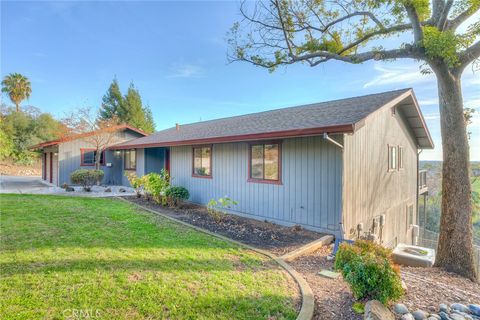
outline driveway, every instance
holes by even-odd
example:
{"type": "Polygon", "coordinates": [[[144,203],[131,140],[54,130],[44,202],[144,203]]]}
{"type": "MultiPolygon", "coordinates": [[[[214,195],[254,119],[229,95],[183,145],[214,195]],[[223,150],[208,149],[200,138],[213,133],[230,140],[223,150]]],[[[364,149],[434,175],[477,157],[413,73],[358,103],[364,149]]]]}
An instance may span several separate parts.
{"type": "Polygon", "coordinates": [[[0,175],[0,193],[47,193],[52,187],[42,181],[40,177],[18,176],[8,176],[0,175]]]}

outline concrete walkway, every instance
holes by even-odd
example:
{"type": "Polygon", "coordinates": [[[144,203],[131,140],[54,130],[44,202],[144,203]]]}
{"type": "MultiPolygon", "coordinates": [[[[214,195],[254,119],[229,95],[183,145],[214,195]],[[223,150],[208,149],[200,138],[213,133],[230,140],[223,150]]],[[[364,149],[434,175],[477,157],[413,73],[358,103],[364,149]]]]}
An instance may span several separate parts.
{"type": "Polygon", "coordinates": [[[10,176],[0,175],[0,193],[49,193],[53,187],[42,181],[41,177],[31,176],[10,176]]]}

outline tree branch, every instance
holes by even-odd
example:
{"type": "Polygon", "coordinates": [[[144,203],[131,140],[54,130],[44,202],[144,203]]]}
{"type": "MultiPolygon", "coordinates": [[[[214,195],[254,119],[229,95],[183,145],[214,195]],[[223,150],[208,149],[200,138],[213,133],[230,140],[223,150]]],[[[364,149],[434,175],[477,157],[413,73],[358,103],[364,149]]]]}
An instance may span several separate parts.
{"type": "Polygon", "coordinates": [[[468,9],[459,14],[458,16],[451,20],[448,20],[446,24],[446,29],[452,30],[456,30],[459,26],[475,13],[480,10],[479,6],[475,7],[475,5],[471,5],[468,9]]]}
{"type": "Polygon", "coordinates": [[[460,54],[460,58],[459,58],[461,65],[460,64],[460,69],[462,70],[469,64],[475,60],[480,58],[480,41],[478,41],[472,45],[460,54]]]}
{"type": "Polygon", "coordinates": [[[445,5],[445,1],[443,0],[433,0],[432,7],[432,17],[431,17],[434,24],[437,25],[438,22],[442,13],[443,9],[445,5]]]}
{"type": "Polygon", "coordinates": [[[453,4],[453,0],[448,0],[444,6],[442,11],[439,17],[437,24],[437,28],[442,31],[445,30],[445,26],[448,18],[448,15],[450,11],[453,4]]]}
{"type": "Polygon", "coordinates": [[[414,6],[407,2],[404,6],[408,16],[411,22],[413,30],[415,43],[420,43],[423,39],[423,32],[420,20],[417,12],[414,6]]]}

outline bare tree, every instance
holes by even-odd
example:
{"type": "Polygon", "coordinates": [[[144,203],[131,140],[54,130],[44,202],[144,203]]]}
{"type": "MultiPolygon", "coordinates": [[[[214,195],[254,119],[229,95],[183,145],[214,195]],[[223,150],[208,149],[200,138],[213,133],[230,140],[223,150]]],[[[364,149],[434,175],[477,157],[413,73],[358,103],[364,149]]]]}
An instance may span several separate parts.
{"type": "Polygon", "coordinates": [[[434,72],[437,77],[443,153],[442,212],[440,234],[436,265],[473,279],[478,279],[474,264],[472,242],[472,212],[470,175],[469,146],[463,112],[461,76],[467,66],[479,67],[480,45],[480,21],[471,18],[480,10],[480,0],[387,0],[371,1],[349,0],[265,0],[252,3],[241,3],[240,10],[243,20],[233,25],[229,36],[230,50],[229,61],[245,61],[272,71],[279,66],[302,63],[314,66],[333,60],[356,64],[371,60],[390,60],[405,58],[421,61],[424,74],[434,72]],[[393,48],[383,48],[382,39],[410,34],[410,41],[393,48]]]}
{"type": "Polygon", "coordinates": [[[83,135],[82,139],[89,144],[95,149],[95,169],[100,169],[101,155],[109,146],[118,142],[118,139],[116,133],[118,130],[118,120],[114,117],[107,119],[101,119],[98,115],[98,111],[93,111],[92,108],[87,107],[79,109],[62,120],[70,130],[68,135],[75,134],[83,135]]]}

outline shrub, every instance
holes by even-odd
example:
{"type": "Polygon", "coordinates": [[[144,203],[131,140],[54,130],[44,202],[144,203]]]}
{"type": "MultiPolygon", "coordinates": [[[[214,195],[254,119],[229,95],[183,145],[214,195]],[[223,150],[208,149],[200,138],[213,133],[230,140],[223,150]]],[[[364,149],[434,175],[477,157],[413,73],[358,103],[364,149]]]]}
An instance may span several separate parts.
{"type": "Polygon", "coordinates": [[[187,200],[189,197],[189,193],[187,189],[183,187],[179,186],[172,186],[167,189],[165,193],[165,196],[169,199],[172,204],[172,205],[176,206],[178,202],[178,200],[187,200]]]}
{"type": "Polygon", "coordinates": [[[341,244],[336,256],[335,268],[341,272],[345,280],[349,284],[354,295],[358,299],[375,299],[380,301],[385,304],[392,300],[396,300],[403,295],[403,290],[398,268],[394,266],[391,257],[391,250],[370,241],[360,240],[351,245],[346,243],[341,244]]]}
{"type": "Polygon", "coordinates": [[[162,169],[160,174],[154,173],[150,173],[142,177],[147,198],[150,196],[158,203],[165,205],[167,204],[167,200],[165,194],[167,190],[170,186],[170,178],[167,170],[162,169]]]}
{"type": "Polygon", "coordinates": [[[223,220],[223,216],[227,213],[226,210],[231,208],[232,205],[236,205],[239,203],[235,201],[228,197],[224,197],[222,198],[217,199],[219,200],[212,199],[208,202],[207,207],[207,211],[212,218],[217,222],[219,222],[223,220]]]}
{"type": "Polygon", "coordinates": [[[101,170],[93,170],[79,169],[75,171],[70,175],[70,178],[73,184],[77,184],[82,185],[84,190],[88,192],[91,191],[91,187],[95,184],[99,183],[103,178],[105,173],[101,170]]]}
{"type": "Polygon", "coordinates": [[[143,177],[139,177],[133,172],[126,172],[125,175],[127,178],[132,187],[135,189],[136,194],[138,198],[140,197],[142,192],[144,188],[144,183],[145,179],[143,177]]]}

